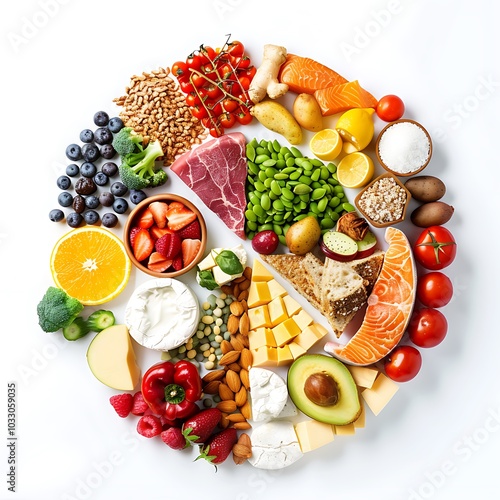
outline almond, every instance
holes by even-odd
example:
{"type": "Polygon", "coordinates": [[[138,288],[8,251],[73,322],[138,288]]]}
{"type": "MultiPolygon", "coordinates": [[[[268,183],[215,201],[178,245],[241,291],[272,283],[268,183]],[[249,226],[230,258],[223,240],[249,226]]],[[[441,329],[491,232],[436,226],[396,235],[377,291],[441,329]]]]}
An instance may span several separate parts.
{"type": "Polygon", "coordinates": [[[241,369],[241,366],[237,363],[235,362],[230,364],[225,367],[226,368],[233,371],[237,373],[239,373],[241,369]]]}
{"type": "Polygon", "coordinates": [[[249,389],[250,385],[249,377],[249,373],[247,369],[242,368],[239,373],[239,376],[243,385],[246,389],[249,389]]]}
{"type": "Polygon", "coordinates": [[[252,268],[248,266],[244,269],[243,275],[244,275],[246,279],[251,280],[252,274],[252,268]]]}
{"type": "Polygon", "coordinates": [[[232,287],[228,285],[222,285],[221,287],[221,291],[227,295],[232,295],[232,291],[233,291],[232,287]]]}
{"type": "Polygon", "coordinates": [[[228,427],[231,422],[229,421],[228,416],[226,413],[222,413],[221,418],[221,420],[219,424],[222,429],[224,429],[228,427]]]}
{"type": "Polygon", "coordinates": [[[217,408],[222,412],[227,413],[232,413],[236,411],[237,407],[235,401],[229,400],[225,400],[223,401],[222,401],[217,404],[217,408]]]}
{"type": "Polygon", "coordinates": [[[247,401],[247,391],[245,387],[241,386],[239,390],[234,392],[236,392],[235,397],[235,402],[238,407],[241,407],[245,405],[247,401]]]}
{"type": "Polygon", "coordinates": [[[248,289],[246,290],[240,291],[239,295],[237,297],[238,301],[242,302],[245,301],[245,303],[248,299],[249,295],[249,291],[248,289]]]}
{"type": "Polygon", "coordinates": [[[245,433],[241,433],[237,443],[233,447],[233,459],[234,463],[238,465],[244,463],[246,459],[251,457],[252,452],[251,451],[251,441],[249,436],[245,433]]]}
{"type": "Polygon", "coordinates": [[[239,329],[240,333],[244,336],[248,336],[250,326],[248,314],[245,311],[241,316],[239,322],[239,329]]]}
{"type": "Polygon", "coordinates": [[[235,334],[238,332],[240,321],[238,317],[233,314],[231,314],[228,319],[227,324],[227,332],[228,330],[230,334],[235,334]]]}
{"type": "Polygon", "coordinates": [[[226,383],[230,390],[236,393],[240,390],[241,385],[241,381],[239,375],[234,371],[230,369],[226,373],[226,383]]]}
{"type": "Polygon", "coordinates": [[[240,316],[245,312],[244,307],[242,303],[238,301],[233,301],[230,305],[230,310],[232,314],[239,317],[240,316]]]}
{"type": "Polygon", "coordinates": [[[239,287],[240,291],[243,291],[249,289],[251,281],[249,279],[245,279],[245,280],[240,283],[239,282],[239,287]]]}
{"type": "Polygon", "coordinates": [[[241,340],[241,339],[236,336],[232,336],[230,342],[234,350],[238,352],[241,352],[245,347],[244,343],[241,340]]]}
{"type": "Polygon", "coordinates": [[[237,298],[240,292],[240,287],[238,283],[236,283],[235,285],[234,283],[232,295],[237,298]]]}
{"type": "Polygon", "coordinates": [[[240,411],[244,416],[247,420],[251,419],[251,406],[249,401],[247,399],[247,401],[244,405],[240,407],[240,411]]]}
{"type": "MultiPolygon", "coordinates": [[[[204,375],[202,379],[203,383],[208,383],[214,381],[221,380],[225,375],[225,374],[224,370],[213,370],[208,372],[204,375]]],[[[230,346],[232,351],[232,346],[228,343],[230,346]]],[[[222,348],[222,343],[221,346],[222,348]]]]}
{"type": "Polygon", "coordinates": [[[232,350],[223,355],[219,361],[219,365],[223,366],[228,365],[239,360],[240,355],[240,351],[238,350],[232,350]]]}
{"type": "Polygon", "coordinates": [[[223,340],[220,344],[220,348],[223,354],[225,354],[229,352],[230,351],[234,350],[234,348],[230,342],[226,340],[223,340]]]}
{"type": "Polygon", "coordinates": [[[242,368],[248,370],[248,368],[252,366],[253,360],[253,356],[252,352],[248,349],[244,348],[241,352],[239,363],[242,368]]]}
{"type": "Polygon", "coordinates": [[[252,456],[251,449],[251,448],[243,444],[237,443],[233,446],[232,450],[233,454],[237,456],[239,458],[243,458],[247,459],[251,457],[252,456]]]}
{"type": "Polygon", "coordinates": [[[213,380],[204,385],[203,387],[203,391],[205,394],[209,394],[213,395],[219,393],[219,386],[221,385],[221,381],[219,380],[213,380]]]}
{"type": "Polygon", "coordinates": [[[251,449],[252,445],[250,436],[246,433],[241,433],[238,439],[238,442],[236,443],[244,445],[251,449]]]}
{"type": "Polygon", "coordinates": [[[240,413],[231,413],[233,414],[229,414],[227,417],[229,421],[234,423],[238,422],[242,422],[246,421],[245,417],[240,413]]]}
{"type": "Polygon", "coordinates": [[[218,389],[218,393],[222,401],[229,400],[234,400],[234,394],[231,390],[226,384],[222,383],[220,383],[218,389]]]}
{"type": "Polygon", "coordinates": [[[246,421],[244,422],[237,422],[233,424],[233,427],[236,429],[240,430],[244,430],[251,429],[252,428],[251,424],[246,421]]]}
{"type": "Polygon", "coordinates": [[[243,275],[239,276],[241,277],[236,278],[233,280],[231,281],[234,283],[240,283],[245,280],[246,280],[246,277],[243,275]]]}
{"type": "Polygon", "coordinates": [[[245,336],[240,333],[239,333],[234,336],[243,344],[244,347],[249,348],[249,340],[248,336],[245,336]]]}

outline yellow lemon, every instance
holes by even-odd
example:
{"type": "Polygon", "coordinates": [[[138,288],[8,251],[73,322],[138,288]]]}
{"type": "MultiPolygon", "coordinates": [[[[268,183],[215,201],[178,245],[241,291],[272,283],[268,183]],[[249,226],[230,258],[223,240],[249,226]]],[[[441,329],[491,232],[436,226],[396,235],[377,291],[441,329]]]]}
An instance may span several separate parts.
{"type": "Polygon", "coordinates": [[[110,231],[100,227],[88,226],[69,231],[57,241],[52,251],[50,262],[51,271],[55,284],[69,295],[85,305],[97,305],[110,301],[123,291],[129,280],[131,269],[131,264],[122,241],[110,231]]]}
{"type": "Polygon", "coordinates": [[[337,130],[331,129],[323,129],[315,134],[312,138],[309,145],[312,153],[318,158],[325,161],[331,161],[338,157],[342,149],[343,142],[337,130]]]}
{"type": "Polygon", "coordinates": [[[372,139],[374,134],[374,125],[372,116],[375,111],[373,108],[354,108],[347,111],[341,115],[335,127],[341,136],[343,140],[348,142],[353,145],[356,151],[360,151],[368,146],[372,139]]]}
{"type": "Polygon", "coordinates": [[[368,183],[372,178],[374,174],[374,164],[371,158],[363,152],[355,152],[345,156],[339,163],[337,167],[337,178],[339,183],[346,188],[357,188],[362,187],[368,183]]]}

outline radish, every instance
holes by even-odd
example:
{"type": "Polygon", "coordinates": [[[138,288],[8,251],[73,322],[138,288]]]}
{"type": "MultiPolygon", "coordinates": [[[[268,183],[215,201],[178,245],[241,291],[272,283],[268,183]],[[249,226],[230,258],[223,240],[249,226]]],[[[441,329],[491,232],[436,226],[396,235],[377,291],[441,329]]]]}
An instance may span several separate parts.
{"type": "Polygon", "coordinates": [[[334,260],[341,261],[349,261],[355,259],[358,253],[358,246],[356,241],[344,233],[332,230],[325,233],[320,243],[320,247],[325,256],[334,260]]]}

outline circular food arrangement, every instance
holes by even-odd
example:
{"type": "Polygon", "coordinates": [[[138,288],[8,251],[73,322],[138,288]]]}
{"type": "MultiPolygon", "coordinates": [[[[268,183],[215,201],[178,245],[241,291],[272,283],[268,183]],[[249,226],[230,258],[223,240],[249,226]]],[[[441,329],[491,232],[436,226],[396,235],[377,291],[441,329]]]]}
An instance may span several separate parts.
{"type": "Polygon", "coordinates": [[[59,332],[71,343],[87,338],[85,363],[98,382],[113,391],[106,405],[144,438],[164,441],[166,453],[196,451],[197,457],[218,466],[224,462],[271,470],[285,468],[338,437],[363,432],[368,411],[378,416],[402,385],[423,370],[425,351],[445,341],[448,326],[443,309],[453,297],[453,286],[445,270],[455,259],[458,244],[445,224],[453,217],[453,207],[445,202],[446,183],[432,174],[432,139],[422,124],[406,117],[404,100],[390,93],[377,99],[355,79],[347,79],[323,63],[273,44],[250,48],[228,37],[218,50],[204,44],[166,67],[133,75],[123,95],[113,100],[119,112],[96,111],[89,127],[74,134],[79,139],[66,147],[67,170],[56,179],[58,207],[50,211],[49,220],[68,228],[54,243],[49,264],[53,281],[36,307],[41,331],[59,332]],[[147,279],[129,292],[123,314],[115,305],[131,287],[133,274],[147,279]],[[139,350],[156,356],[156,362],[144,366],[139,350]],[[240,243],[227,246],[224,233],[235,235],[240,243]],[[256,50],[264,56],[258,68],[252,62],[256,50]],[[181,184],[192,196],[182,196],[174,191],[181,184]]]}

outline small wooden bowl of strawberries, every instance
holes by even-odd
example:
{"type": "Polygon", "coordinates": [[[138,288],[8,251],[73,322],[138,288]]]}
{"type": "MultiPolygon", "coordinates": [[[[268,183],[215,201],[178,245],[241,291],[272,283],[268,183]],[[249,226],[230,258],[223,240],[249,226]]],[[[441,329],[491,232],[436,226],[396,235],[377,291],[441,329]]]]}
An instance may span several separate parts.
{"type": "Polygon", "coordinates": [[[205,221],[201,213],[195,205],[185,198],[171,193],[165,193],[146,198],[133,209],[125,223],[123,239],[128,256],[136,267],[145,273],[158,278],[174,278],[191,270],[203,257],[205,251],[207,237],[205,221]]]}

